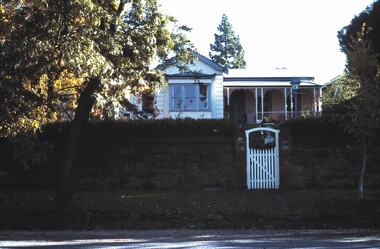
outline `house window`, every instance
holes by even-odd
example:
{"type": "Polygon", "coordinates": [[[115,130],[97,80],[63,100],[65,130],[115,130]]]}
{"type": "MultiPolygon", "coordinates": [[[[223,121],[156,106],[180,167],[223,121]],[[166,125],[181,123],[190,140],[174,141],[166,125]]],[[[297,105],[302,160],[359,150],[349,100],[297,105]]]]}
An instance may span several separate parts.
{"type": "Polygon", "coordinates": [[[170,84],[170,88],[171,104],[170,108],[174,111],[198,111],[209,110],[210,88],[210,84],[170,84]]]}
{"type": "Polygon", "coordinates": [[[209,98],[208,97],[209,90],[208,92],[208,85],[202,84],[200,84],[199,87],[199,110],[208,110],[209,106],[208,101],[209,98]]]}

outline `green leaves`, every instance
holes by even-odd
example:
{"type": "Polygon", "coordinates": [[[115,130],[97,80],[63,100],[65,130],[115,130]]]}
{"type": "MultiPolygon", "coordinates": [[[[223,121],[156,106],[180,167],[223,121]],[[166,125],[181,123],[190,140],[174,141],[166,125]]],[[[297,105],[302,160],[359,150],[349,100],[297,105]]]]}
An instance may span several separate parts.
{"type": "MultiPolygon", "coordinates": [[[[371,43],[371,47],[375,53],[380,53],[380,38],[379,40],[380,32],[380,1],[378,0],[371,5],[367,8],[361,13],[353,18],[350,24],[342,28],[338,33],[338,37],[341,49],[345,53],[350,49],[353,38],[359,40],[361,35],[365,39],[371,43]],[[363,33],[363,24],[365,24],[366,31],[363,33]]],[[[377,56],[378,63],[380,63],[380,57],[377,56]]]]}
{"type": "Polygon", "coordinates": [[[336,80],[330,89],[330,94],[331,98],[326,101],[331,104],[340,104],[344,106],[345,111],[340,113],[336,113],[336,119],[340,121],[341,127],[351,134],[361,143],[366,143],[373,140],[376,130],[380,125],[380,80],[378,72],[378,67],[377,58],[379,55],[375,53],[371,46],[371,42],[366,35],[371,30],[366,27],[366,23],[363,23],[360,31],[357,32],[356,36],[351,36],[350,41],[345,48],[347,59],[346,72],[343,76],[336,80]]]}
{"type": "Polygon", "coordinates": [[[100,77],[102,85],[94,95],[98,96],[99,103],[104,99],[116,106],[120,100],[124,99],[126,92],[131,91],[138,94],[140,90],[162,84],[163,78],[152,67],[154,61],[157,57],[165,60],[173,50],[181,61],[190,55],[187,49],[192,46],[183,33],[190,29],[174,23],[175,29],[173,33],[169,32],[167,25],[175,20],[160,13],[154,0],[141,1],[137,0],[112,0],[108,1],[90,0],[32,0],[30,1],[7,1],[1,4],[0,10],[1,14],[0,25],[6,28],[0,32],[1,51],[0,56],[2,64],[0,78],[1,95],[12,96],[12,100],[7,97],[0,97],[0,113],[8,113],[0,121],[0,137],[20,132],[19,126],[28,129],[24,120],[38,120],[37,124],[59,120],[64,116],[72,116],[76,107],[78,97],[91,78],[100,77]],[[39,100],[29,97],[34,95],[40,96],[39,100]]]}
{"type": "Polygon", "coordinates": [[[327,99],[328,103],[333,104],[339,104],[344,107],[338,115],[342,121],[341,126],[355,136],[359,142],[368,142],[374,137],[375,131],[380,125],[379,119],[380,115],[380,46],[380,42],[378,38],[380,33],[380,1],[376,1],[359,15],[354,17],[349,25],[342,28],[338,33],[339,42],[342,50],[347,56],[346,72],[343,76],[336,80],[333,84],[329,95],[334,97],[327,99]]]}

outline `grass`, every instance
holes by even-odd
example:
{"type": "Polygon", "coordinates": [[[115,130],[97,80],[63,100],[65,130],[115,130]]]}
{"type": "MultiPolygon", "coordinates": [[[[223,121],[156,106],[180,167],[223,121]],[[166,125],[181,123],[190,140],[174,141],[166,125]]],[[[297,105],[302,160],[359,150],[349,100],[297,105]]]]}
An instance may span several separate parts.
{"type": "Polygon", "coordinates": [[[1,215],[0,230],[23,230],[44,229],[48,230],[75,229],[147,229],[170,228],[224,228],[249,229],[336,228],[380,228],[380,191],[376,189],[365,190],[365,200],[358,200],[356,190],[352,189],[322,189],[317,190],[281,190],[253,191],[231,190],[167,191],[77,191],[72,202],[64,209],[57,209],[53,201],[53,191],[8,191],[0,192],[0,211],[1,215]]]}

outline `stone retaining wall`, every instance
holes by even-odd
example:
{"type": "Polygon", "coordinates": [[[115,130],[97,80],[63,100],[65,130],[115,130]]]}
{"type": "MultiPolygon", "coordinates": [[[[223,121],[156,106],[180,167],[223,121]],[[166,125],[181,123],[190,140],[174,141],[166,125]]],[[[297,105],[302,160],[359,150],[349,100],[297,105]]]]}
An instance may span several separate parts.
{"type": "MultiPolygon", "coordinates": [[[[80,147],[81,149],[77,159],[76,170],[76,179],[77,187],[85,189],[214,189],[245,188],[246,175],[244,130],[237,131],[236,137],[188,137],[127,139],[115,138],[93,138],[85,140],[80,147]]],[[[361,158],[358,148],[352,145],[352,141],[346,138],[336,137],[293,137],[283,129],[280,134],[280,188],[336,188],[357,187],[361,158]]],[[[27,171],[22,174],[11,175],[6,169],[13,169],[15,164],[11,160],[11,153],[10,144],[3,141],[0,145],[0,185],[4,186],[11,182],[15,187],[20,185],[15,179],[24,184],[32,184],[52,187],[54,183],[54,169],[60,162],[59,152],[62,151],[63,143],[56,143],[56,151],[47,167],[27,171]]],[[[370,147],[364,187],[380,187],[380,145],[370,147]]]]}
{"type": "MultiPolygon", "coordinates": [[[[292,142],[289,149],[282,149],[280,152],[280,161],[282,186],[293,188],[330,188],[357,187],[361,165],[362,155],[359,146],[354,145],[353,141],[346,138],[336,137],[337,138],[319,137],[302,138],[292,142]]],[[[374,145],[369,150],[368,155],[365,179],[365,187],[380,187],[380,146],[374,145]]]]}
{"type": "Polygon", "coordinates": [[[87,140],[82,144],[78,162],[77,180],[78,186],[85,188],[89,186],[105,188],[109,187],[131,189],[174,189],[232,188],[236,185],[234,166],[234,150],[232,137],[178,137],[165,139],[152,139],[146,138],[138,140],[118,141],[114,139],[97,139],[87,140]]]}

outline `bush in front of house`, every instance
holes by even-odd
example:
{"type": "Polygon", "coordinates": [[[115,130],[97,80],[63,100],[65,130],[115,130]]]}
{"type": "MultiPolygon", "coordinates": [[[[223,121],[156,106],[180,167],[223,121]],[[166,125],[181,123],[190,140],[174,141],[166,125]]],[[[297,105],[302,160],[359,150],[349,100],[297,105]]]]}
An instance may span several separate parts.
{"type": "MultiPolygon", "coordinates": [[[[183,137],[216,136],[229,136],[233,135],[235,126],[232,122],[224,119],[194,119],[186,118],[184,119],[151,119],[145,120],[95,121],[91,121],[87,126],[85,132],[85,137],[104,137],[131,138],[148,137],[152,138],[167,137],[183,137]]],[[[70,126],[70,122],[64,122],[62,123],[49,124],[42,127],[41,137],[49,140],[60,139],[67,137],[70,126]]]]}

